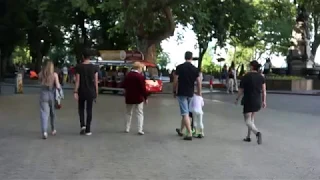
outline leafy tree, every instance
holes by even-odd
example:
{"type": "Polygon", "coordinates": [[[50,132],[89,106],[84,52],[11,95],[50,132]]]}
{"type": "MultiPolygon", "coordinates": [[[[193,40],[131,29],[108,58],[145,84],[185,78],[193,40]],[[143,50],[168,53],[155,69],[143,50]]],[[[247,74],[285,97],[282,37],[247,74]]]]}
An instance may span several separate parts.
{"type": "Polygon", "coordinates": [[[27,47],[21,46],[17,46],[12,54],[12,60],[14,64],[26,64],[31,63],[30,51],[27,47]]]}
{"type": "Polygon", "coordinates": [[[201,67],[203,57],[208,48],[208,44],[214,37],[217,41],[217,45],[221,47],[225,45],[227,39],[233,38],[235,42],[236,41],[240,41],[244,43],[248,38],[255,35],[252,30],[256,23],[257,17],[257,11],[253,5],[253,4],[245,0],[240,0],[236,1],[230,0],[226,0],[222,1],[218,0],[198,0],[192,8],[192,11],[190,8],[191,16],[191,20],[187,19],[183,19],[181,20],[184,25],[191,24],[195,33],[197,37],[199,52],[199,56],[198,67],[201,67]],[[195,8],[198,11],[194,11],[195,8]]]}
{"type": "Polygon", "coordinates": [[[159,64],[159,65],[162,70],[165,69],[166,69],[167,66],[170,62],[169,54],[164,52],[160,52],[162,53],[158,53],[157,60],[157,64],[159,64]]]}

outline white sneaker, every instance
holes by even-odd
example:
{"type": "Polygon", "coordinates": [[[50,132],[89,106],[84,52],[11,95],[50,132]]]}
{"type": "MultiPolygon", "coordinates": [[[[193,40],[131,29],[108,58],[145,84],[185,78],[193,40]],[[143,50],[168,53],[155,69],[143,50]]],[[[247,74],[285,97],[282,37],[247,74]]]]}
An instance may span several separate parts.
{"type": "Polygon", "coordinates": [[[125,133],[129,133],[130,132],[127,128],[125,131],[125,133]]]}
{"type": "Polygon", "coordinates": [[[41,138],[46,139],[48,138],[48,136],[47,132],[44,132],[43,135],[44,136],[41,138]]]}
{"type": "Polygon", "coordinates": [[[92,132],[88,132],[84,134],[87,136],[91,136],[92,134],[92,132]]]}
{"type": "Polygon", "coordinates": [[[144,132],[143,131],[139,131],[138,134],[140,135],[144,135],[144,132]]]}
{"type": "Polygon", "coordinates": [[[58,133],[56,132],[58,131],[54,130],[50,133],[54,136],[58,133]]]}

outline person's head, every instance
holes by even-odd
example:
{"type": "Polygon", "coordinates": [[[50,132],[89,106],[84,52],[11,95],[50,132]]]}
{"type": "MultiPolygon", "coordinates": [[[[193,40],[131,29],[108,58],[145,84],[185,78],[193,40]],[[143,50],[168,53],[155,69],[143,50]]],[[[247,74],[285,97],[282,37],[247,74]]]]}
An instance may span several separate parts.
{"type": "Polygon", "coordinates": [[[270,58],[267,58],[266,61],[268,63],[270,63],[271,62],[270,58]]]}
{"type": "Polygon", "coordinates": [[[133,63],[132,68],[134,70],[138,70],[136,71],[142,72],[144,65],[140,62],[137,61],[133,63]]]}
{"type": "Polygon", "coordinates": [[[260,64],[255,60],[253,61],[251,61],[250,64],[250,69],[254,71],[259,71],[260,67],[261,69],[261,64],[260,64]]]}
{"type": "Polygon", "coordinates": [[[90,60],[90,51],[88,49],[84,49],[82,53],[82,55],[83,61],[90,60]]]}
{"type": "Polygon", "coordinates": [[[193,58],[193,53],[189,51],[185,52],[185,60],[187,61],[191,61],[193,58]]]}
{"type": "Polygon", "coordinates": [[[46,60],[43,65],[42,67],[41,74],[41,83],[42,85],[51,86],[49,87],[53,86],[53,80],[54,76],[53,78],[54,70],[54,65],[52,61],[48,60],[46,60]]]}

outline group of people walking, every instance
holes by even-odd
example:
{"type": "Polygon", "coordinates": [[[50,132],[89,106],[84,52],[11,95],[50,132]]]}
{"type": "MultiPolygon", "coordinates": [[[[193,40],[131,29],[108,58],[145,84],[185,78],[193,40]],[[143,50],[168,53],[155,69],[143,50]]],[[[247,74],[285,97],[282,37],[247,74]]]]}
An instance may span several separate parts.
{"type": "MultiPolygon", "coordinates": [[[[192,64],[193,54],[188,51],[185,54],[185,62],[177,67],[174,75],[173,90],[173,95],[177,100],[179,104],[181,118],[181,126],[175,130],[179,136],[184,136],[184,140],[191,141],[193,137],[204,138],[203,109],[204,104],[202,96],[202,82],[201,72],[192,64]],[[193,123],[194,131],[193,131],[191,123],[193,123]],[[183,134],[185,128],[187,133],[183,134]],[[195,89],[195,82],[196,84],[196,92],[195,89]]],[[[78,108],[80,123],[80,135],[91,135],[92,107],[98,95],[98,68],[94,65],[90,63],[90,55],[86,50],[83,54],[83,62],[75,67],[75,80],[74,97],[78,102],[78,108]]],[[[242,96],[241,104],[243,105],[243,111],[245,122],[248,128],[248,133],[243,141],[251,142],[251,131],[256,135],[258,144],[262,143],[262,134],[256,127],[254,123],[255,115],[262,107],[266,107],[266,90],[264,77],[258,71],[261,66],[257,61],[252,61],[250,64],[251,71],[246,74],[242,79],[236,102],[237,103],[242,96]]],[[[143,68],[143,64],[139,62],[134,62],[131,70],[125,77],[123,84],[125,92],[126,113],[125,114],[125,127],[124,132],[129,133],[131,125],[131,120],[134,112],[138,121],[138,135],[144,135],[143,127],[144,117],[144,104],[148,104],[148,95],[146,90],[145,79],[142,73],[143,68]]],[[[39,75],[41,84],[40,99],[40,114],[42,135],[43,139],[47,139],[48,135],[48,124],[49,118],[51,125],[51,134],[56,136],[55,121],[55,110],[57,107],[57,93],[61,95],[61,86],[58,75],[54,70],[54,64],[50,61],[46,61],[39,75]]]]}

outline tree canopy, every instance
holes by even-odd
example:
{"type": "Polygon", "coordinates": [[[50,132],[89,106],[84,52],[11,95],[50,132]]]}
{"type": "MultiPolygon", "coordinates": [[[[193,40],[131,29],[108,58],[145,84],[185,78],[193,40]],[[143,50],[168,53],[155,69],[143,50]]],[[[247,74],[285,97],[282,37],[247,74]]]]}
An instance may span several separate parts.
{"type": "MultiPolygon", "coordinates": [[[[177,24],[190,25],[195,33],[198,41],[199,55],[199,67],[201,67],[203,57],[208,48],[208,43],[214,39],[218,40],[216,46],[223,46],[230,44],[240,51],[247,49],[259,52],[269,51],[273,53],[286,54],[296,14],[295,5],[288,0],[191,0],[110,0],[106,1],[84,0],[0,0],[0,75],[4,74],[7,66],[24,58],[31,60],[32,68],[39,72],[43,56],[48,56],[56,62],[64,62],[65,59],[70,60],[75,59],[78,63],[81,59],[81,52],[84,48],[103,49],[137,49],[144,53],[147,61],[156,62],[158,49],[161,41],[173,35],[177,24]]],[[[304,3],[311,16],[310,23],[315,30],[313,46],[317,47],[320,41],[319,28],[320,19],[319,17],[320,1],[299,0],[300,4],[304,3]]]]}

